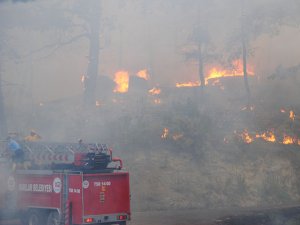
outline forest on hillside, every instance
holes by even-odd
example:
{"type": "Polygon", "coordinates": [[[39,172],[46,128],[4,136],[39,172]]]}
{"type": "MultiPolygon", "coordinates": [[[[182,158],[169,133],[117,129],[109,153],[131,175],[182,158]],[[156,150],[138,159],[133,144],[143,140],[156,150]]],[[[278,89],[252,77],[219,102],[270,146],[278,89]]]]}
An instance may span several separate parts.
{"type": "Polygon", "coordinates": [[[133,210],[137,211],[184,208],[240,206],[248,207],[299,203],[300,198],[299,166],[300,156],[300,82],[299,15],[300,5],[298,1],[260,0],[251,1],[239,0],[152,0],[125,0],[31,1],[0,1],[0,135],[2,140],[9,134],[21,139],[33,129],[42,137],[42,141],[63,142],[77,142],[80,138],[86,142],[106,143],[114,149],[114,154],[124,159],[126,169],[131,172],[133,210]]]}

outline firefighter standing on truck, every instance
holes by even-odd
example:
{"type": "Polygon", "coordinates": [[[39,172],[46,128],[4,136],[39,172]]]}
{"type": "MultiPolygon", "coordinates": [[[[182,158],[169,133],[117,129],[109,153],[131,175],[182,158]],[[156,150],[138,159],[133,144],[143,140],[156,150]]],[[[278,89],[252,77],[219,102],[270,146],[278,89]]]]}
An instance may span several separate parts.
{"type": "Polygon", "coordinates": [[[16,169],[17,165],[22,164],[23,164],[24,160],[24,152],[19,144],[13,138],[9,136],[8,138],[7,136],[7,148],[11,156],[13,164],[13,168],[12,166],[13,172],[16,169]]]}
{"type": "Polygon", "coordinates": [[[24,139],[25,141],[32,142],[41,140],[42,137],[33,130],[31,130],[30,135],[26,136],[24,139]]]}

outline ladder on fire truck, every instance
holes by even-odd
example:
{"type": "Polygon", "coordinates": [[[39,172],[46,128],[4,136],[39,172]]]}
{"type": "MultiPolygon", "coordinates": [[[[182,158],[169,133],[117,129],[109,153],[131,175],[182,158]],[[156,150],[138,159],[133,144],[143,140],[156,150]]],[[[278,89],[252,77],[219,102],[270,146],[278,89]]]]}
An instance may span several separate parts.
{"type": "Polygon", "coordinates": [[[113,161],[111,148],[110,150],[106,144],[90,143],[85,144],[81,143],[53,143],[31,142],[22,142],[21,144],[25,152],[25,158],[31,162],[35,168],[40,168],[63,169],[81,168],[79,169],[106,169],[109,163],[113,161]]]}

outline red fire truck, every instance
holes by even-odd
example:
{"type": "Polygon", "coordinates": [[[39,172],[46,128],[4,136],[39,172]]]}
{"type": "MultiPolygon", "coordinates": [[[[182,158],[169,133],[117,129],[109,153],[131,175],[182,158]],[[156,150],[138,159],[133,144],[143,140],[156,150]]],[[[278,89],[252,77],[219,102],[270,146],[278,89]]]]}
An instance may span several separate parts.
{"type": "Polygon", "coordinates": [[[22,143],[27,162],[31,164],[29,169],[18,169],[15,171],[10,171],[11,163],[4,159],[0,160],[0,221],[14,218],[18,218],[24,225],[72,225],[95,224],[114,224],[125,225],[126,221],[130,220],[130,202],[129,173],[122,169],[122,160],[118,158],[113,158],[111,149],[107,149],[106,145],[92,144],[74,144],[22,143]]]}

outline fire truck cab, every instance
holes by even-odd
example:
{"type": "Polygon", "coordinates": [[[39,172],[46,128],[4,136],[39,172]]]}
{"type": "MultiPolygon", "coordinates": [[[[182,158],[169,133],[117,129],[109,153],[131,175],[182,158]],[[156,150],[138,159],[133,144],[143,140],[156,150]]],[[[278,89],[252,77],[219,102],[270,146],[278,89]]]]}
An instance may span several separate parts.
{"type": "Polygon", "coordinates": [[[0,188],[0,221],[6,219],[17,218],[25,225],[54,225],[113,224],[125,225],[131,216],[130,205],[129,173],[122,169],[122,159],[112,157],[112,151],[103,145],[87,145],[84,149],[75,148],[72,144],[60,145],[56,145],[43,144],[47,151],[44,151],[40,142],[38,145],[33,144],[28,145],[22,144],[26,150],[26,159],[32,162],[31,168],[27,169],[19,169],[15,171],[9,171],[7,160],[0,160],[0,177],[1,181],[0,188]]]}

